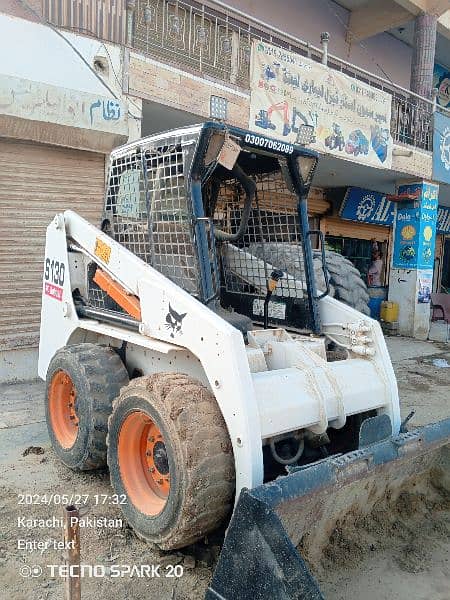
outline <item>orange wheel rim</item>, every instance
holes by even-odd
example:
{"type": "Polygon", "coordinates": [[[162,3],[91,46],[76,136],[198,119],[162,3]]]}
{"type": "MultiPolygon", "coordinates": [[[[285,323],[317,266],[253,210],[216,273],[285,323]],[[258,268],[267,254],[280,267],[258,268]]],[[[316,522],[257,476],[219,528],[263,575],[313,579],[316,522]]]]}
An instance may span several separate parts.
{"type": "Polygon", "coordinates": [[[118,458],[121,476],[128,498],[137,509],[144,514],[151,516],[156,516],[163,510],[170,492],[170,478],[169,467],[165,443],[161,431],[148,414],[142,411],[134,411],[127,416],[123,422],[119,433],[118,446],[118,458]]]}
{"type": "Polygon", "coordinates": [[[53,432],[59,444],[64,448],[68,449],[72,447],[77,439],[79,423],[79,419],[77,414],[75,405],[76,399],[76,389],[69,375],[65,371],[59,370],[53,376],[50,385],[48,399],[50,420],[53,432]]]}

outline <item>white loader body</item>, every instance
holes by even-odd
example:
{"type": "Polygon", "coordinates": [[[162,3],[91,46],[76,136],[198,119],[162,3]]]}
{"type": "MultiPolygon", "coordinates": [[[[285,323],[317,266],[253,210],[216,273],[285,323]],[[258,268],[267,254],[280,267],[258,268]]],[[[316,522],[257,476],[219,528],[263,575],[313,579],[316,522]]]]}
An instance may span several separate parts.
{"type": "Polygon", "coordinates": [[[47,229],[38,373],[45,380],[50,361],[60,347],[83,342],[93,342],[120,348],[126,341],[126,366],[130,374],[138,368],[144,375],[164,371],[175,371],[189,374],[206,384],[214,394],[224,418],[233,448],[236,474],[236,499],[242,487],[253,488],[263,482],[263,447],[265,440],[289,432],[308,430],[319,435],[329,427],[342,428],[350,415],[375,410],[390,417],[394,435],[400,428],[399,401],[396,380],[379,323],[328,296],[318,301],[324,337],[292,334],[283,329],[257,329],[248,333],[247,346],[241,333],[221,317],[117,242],[72,211],[56,216],[47,229]],[[138,331],[131,331],[121,326],[78,317],[72,294],[77,287],[82,293],[87,285],[87,265],[94,262],[128,292],[140,299],[141,321],[138,331]],[[347,359],[326,362],[325,338],[334,341],[347,352],[347,359]],[[182,318],[176,323],[168,319],[171,309],[182,318]]]}

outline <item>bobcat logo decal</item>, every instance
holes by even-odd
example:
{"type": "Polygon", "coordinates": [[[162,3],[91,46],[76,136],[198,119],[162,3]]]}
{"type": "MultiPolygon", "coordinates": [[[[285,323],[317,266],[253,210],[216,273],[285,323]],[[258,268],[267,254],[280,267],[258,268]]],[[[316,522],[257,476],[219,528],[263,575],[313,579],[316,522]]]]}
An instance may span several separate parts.
{"type": "Polygon", "coordinates": [[[182,322],[185,317],[188,313],[181,314],[177,313],[171,306],[169,302],[169,311],[166,316],[166,320],[165,327],[170,330],[170,335],[173,339],[175,336],[175,334],[182,333],[181,329],[182,327],[182,322]]]}

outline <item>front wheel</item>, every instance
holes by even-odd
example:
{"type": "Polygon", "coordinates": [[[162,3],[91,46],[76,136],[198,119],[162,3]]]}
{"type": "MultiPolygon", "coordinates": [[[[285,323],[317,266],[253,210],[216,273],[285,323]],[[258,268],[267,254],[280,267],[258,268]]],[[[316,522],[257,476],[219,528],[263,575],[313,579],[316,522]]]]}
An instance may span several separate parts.
{"type": "Polygon", "coordinates": [[[235,482],[233,454],[226,426],[213,394],[200,383],[186,375],[177,373],[161,373],[134,379],[123,391],[114,404],[113,412],[109,420],[108,447],[108,461],[112,486],[118,496],[127,496],[127,503],[122,506],[126,519],[140,537],[157,544],[165,550],[183,547],[198,540],[218,526],[231,510],[235,482]]]}

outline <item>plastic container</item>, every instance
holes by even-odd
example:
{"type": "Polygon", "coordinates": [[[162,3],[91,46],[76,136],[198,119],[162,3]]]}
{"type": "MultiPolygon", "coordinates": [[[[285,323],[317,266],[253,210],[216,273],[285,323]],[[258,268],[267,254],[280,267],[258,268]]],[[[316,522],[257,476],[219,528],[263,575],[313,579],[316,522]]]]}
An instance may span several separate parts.
{"type": "Polygon", "coordinates": [[[370,298],[368,304],[370,311],[370,316],[374,319],[378,320],[380,319],[380,315],[381,305],[384,299],[380,298],[370,298]]]}
{"type": "Polygon", "coordinates": [[[380,309],[380,317],[383,321],[391,323],[398,321],[399,309],[399,304],[396,302],[386,301],[382,301],[380,309]]]}

